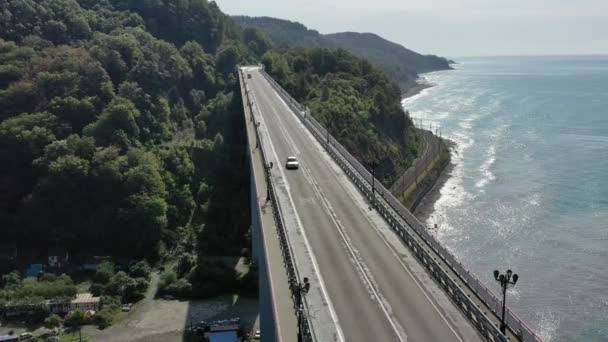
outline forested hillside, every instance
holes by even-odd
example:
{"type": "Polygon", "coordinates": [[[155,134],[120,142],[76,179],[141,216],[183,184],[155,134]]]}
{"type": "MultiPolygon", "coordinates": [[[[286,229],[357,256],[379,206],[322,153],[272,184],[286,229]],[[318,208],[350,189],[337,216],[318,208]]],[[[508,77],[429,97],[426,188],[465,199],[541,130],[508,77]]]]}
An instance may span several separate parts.
{"type": "MultiPolygon", "coordinates": [[[[411,120],[400,109],[400,89],[375,67],[343,50],[271,50],[270,40],[256,29],[239,27],[213,3],[205,0],[17,0],[0,2],[0,225],[2,232],[0,251],[16,247],[20,263],[42,262],[51,248],[67,248],[73,261],[89,255],[107,255],[129,259],[172,260],[176,263],[161,275],[160,292],[177,296],[210,296],[246,284],[255,285],[255,276],[237,279],[233,268],[206,256],[239,256],[249,244],[249,186],[243,114],[235,68],[238,63],[256,63],[263,59],[269,72],[300,100],[307,104],[320,121],[363,162],[379,161],[378,175],[387,185],[415,157],[417,144],[411,120]]],[[[0,273],[12,270],[15,264],[5,265],[0,257],[0,273]]]]}
{"type": "Polygon", "coordinates": [[[172,253],[191,252],[197,246],[202,255],[236,255],[247,245],[248,219],[248,184],[241,105],[234,70],[236,63],[260,58],[270,45],[256,30],[242,30],[213,3],[205,0],[159,1],[120,0],[12,0],[0,2],[0,224],[3,244],[17,244],[20,258],[33,259],[45,255],[50,246],[67,248],[72,255],[82,253],[154,259],[172,253]]]}
{"type": "Polygon", "coordinates": [[[372,162],[378,162],[376,177],[388,186],[413,160],[417,153],[417,138],[413,124],[409,116],[404,113],[400,103],[400,91],[397,85],[386,77],[383,72],[365,60],[356,57],[343,49],[336,50],[320,48],[311,49],[272,50],[264,55],[263,62],[267,71],[296,99],[309,107],[313,116],[361,162],[369,167],[372,162]]]}
{"type": "Polygon", "coordinates": [[[449,62],[446,58],[430,55],[423,55],[386,40],[379,36],[371,33],[362,33],[348,32],[329,34],[324,35],[301,24],[285,20],[267,17],[232,16],[242,27],[252,27],[267,33],[277,47],[292,47],[315,48],[323,47],[330,48],[344,48],[359,57],[366,59],[383,70],[388,77],[395,82],[404,90],[412,86],[420,73],[450,69],[449,62]]]}

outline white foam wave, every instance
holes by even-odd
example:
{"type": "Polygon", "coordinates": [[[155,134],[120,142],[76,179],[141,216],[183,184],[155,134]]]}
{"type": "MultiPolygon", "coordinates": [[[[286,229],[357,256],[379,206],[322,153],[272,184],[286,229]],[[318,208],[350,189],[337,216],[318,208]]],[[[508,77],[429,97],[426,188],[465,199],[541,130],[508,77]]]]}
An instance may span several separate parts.
{"type": "Polygon", "coordinates": [[[479,170],[483,176],[483,177],[476,182],[475,186],[478,188],[482,188],[490,182],[496,179],[494,174],[491,169],[496,161],[496,145],[491,145],[487,152],[488,158],[480,167],[479,170]]]}
{"type": "Polygon", "coordinates": [[[426,222],[428,226],[433,227],[436,225],[442,229],[438,233],[441,235],[448,234],[457,229],[449,223],[447,212],[452,208],[456,208],[460,206],[473,196],[465,190],[464,183],[464,168],[463,157],[467,150],[474,144],[474,140],[470,137],[462,133],[459,133],[448,138],[456,143],[451,153],[451,160],[454,165],[449,178],[440,190],[440,197],[435,203],[433,209],[433,213],[426,222]]]}
{"type": "Polygon", "coordinates": [[[538,328],[534,330],[537,331],[539,336],[541,340],[547,342],[551,342],[555,333],[558,329],[561,321],[559,317],[553,313],[545,309],[545,310],[539,313],[538,324],[538,328]]]}

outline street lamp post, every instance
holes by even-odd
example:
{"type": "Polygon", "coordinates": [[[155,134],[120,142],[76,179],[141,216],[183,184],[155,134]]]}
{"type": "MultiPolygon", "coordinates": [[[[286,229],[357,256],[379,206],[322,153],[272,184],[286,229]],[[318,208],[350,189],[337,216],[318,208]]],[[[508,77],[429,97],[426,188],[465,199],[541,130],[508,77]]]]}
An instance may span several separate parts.
{"type": "Polygon", "coordinates": [[[372,160],[369,164],[370,166],[372,178],[371,182],[372,190],[372,196],[375,200],[375,170],[378,165],[378,162],[374,160],[372,160]]]}
{"type": "Polygon", "coordinates": [[[506,334],[505,314],[506,308],[506,293],[508,288],[513,286],[518,282],[519,276],[515,274],[509,269],[505,274],[501,274],[497,269],[493,273],[495,280],[500,284],[503,296],[502,315],[500,329],[503,335],[506,334]]]}

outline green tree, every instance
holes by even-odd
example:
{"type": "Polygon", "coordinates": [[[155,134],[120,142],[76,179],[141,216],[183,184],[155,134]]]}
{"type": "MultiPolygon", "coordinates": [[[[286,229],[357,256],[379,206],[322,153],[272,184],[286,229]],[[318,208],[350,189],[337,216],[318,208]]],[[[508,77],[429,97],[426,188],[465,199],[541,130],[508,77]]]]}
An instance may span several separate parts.
{"type": "Polygon", "coordinates": [[[51,329],[55,328],[60,327],[62,323],[62,319],[59,315],[55,314],[51,314],[51,315],[44,319],[44,325],[47,329],[51,329]]]}
{"type": "Polygon", "coordinates": [[[97,266],[96,271],[94,278],[94,281],[97,283],[104,284],[108,284],[113,276],[114,276],[114,267],[113,263],[107,261],[102,263],[97,266]]]}
{"type": "Polygon", "coordinates": [[[148,263],[144,260],[142,260],[132,265],[129,269],[129,275],[134,278],[142,278],[149,279],[151,271],[151,268],[148,263]]]}
{"type": "Polygon", "coordinates": [[[86,323],[86,320],[84,311],[83,311],[79,309],[72,311],[67,314],[64,319],[64,323],[66,326],[73,327],[77,327],[82,325],[86,323]]]}

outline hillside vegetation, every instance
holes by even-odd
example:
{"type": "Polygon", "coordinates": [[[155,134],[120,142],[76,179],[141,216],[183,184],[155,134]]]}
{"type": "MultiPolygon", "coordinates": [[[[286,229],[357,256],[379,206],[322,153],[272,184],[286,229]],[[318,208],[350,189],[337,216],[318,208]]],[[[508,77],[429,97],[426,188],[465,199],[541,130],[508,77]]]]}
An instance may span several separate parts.
{"type": "MultiPolygon", "coordinates": [[[[49,249],[67,249],[73,262],[90,255],[108,255],[120,260],[172,261],[161,277],[161,293],[182,297],[193,296],[204,297],[241,288],[255,293],[255,274],[239,279],[232,268],[217,257],[248,255],[250,212],[245,126],[235,66],[239,63],[256,63],[263,59],[272,75],[310,108],[320,121],[363,162],[380,161],[378,176],[387,184],[415,157],[417,144],[411,120],[401,111],[398,86],[370,63],[339,49],[273,51],[266,35],[252,28],[241,28],[214,3],[203,0],[0,0],[0,225],[2,232],[0,251],[17,247],[20,264],[45,261],[49,249]]],[[[19,265],[0,257],[0,273],[7,273],[19,265]]],[[[116,271],[117,284],[131,283],[140,292],[143,282],[133,282],[116,271]]],[[[106,283],[99,283],[95,291],[104,294],[106,283]]]]}
{"type": "Polygon", "coordinates": [[[417,139],[412,121],[403,111],[400,102],[400,91],[396,84],[388,79],[381,71],[365,60],[356,57],[343,49],[331,49],[318,48],[314,49],[271,50],[264,55],[263,62],[267,71],[296,99],[309,107],[313,116],[362,163],[368,167],[374,162],[378,163],[376,177],[388,186],[410,165],[417,153],[417,139]]]}
{"type": "Polygon", "coordinates": [[[242,248],[248,246],[248,184],[242,109],[234,69],[237,62],[259,59],[270,43],[254,30],[242,30],[213,3],[205,0],[161,1],[109,0],[14,0],[0,2],[0,224],[3,244],[17,244],[20,257],[40,260],[50,246],[66,247],[72,255],[81,253],[155,259],[161,256],[193,251],[196,246],[203,255],[239,255],[242,248]]]}
{"type": "Polygon", "coordinates": [[[267,33],[277,47],[329,48],[343,48],[357,56],[366,59],[383,70],[388,77],[399,85],[403,92],[415,83],[419,73],[450,69],[449,61],[445,58],[432,55],[423,55],[371,33],[344,32],[324,35],[314,30],[310,30],[302,24],[285,20],[267,17],[233,16],[235,20],[244,27],[252,27],[267,33]]]}

